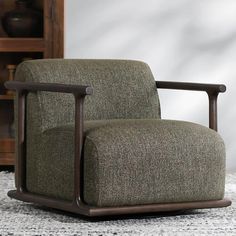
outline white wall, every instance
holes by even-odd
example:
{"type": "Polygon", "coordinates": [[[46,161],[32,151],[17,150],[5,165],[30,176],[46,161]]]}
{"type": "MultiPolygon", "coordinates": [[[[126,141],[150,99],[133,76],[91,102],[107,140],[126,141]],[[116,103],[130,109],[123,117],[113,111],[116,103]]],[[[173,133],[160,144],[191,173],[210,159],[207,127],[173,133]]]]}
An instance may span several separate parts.
{"type": "MultiPolygon", "coordinates": [[[[191,81],[209,83],[223,83],[227,85],[227,93],[219,95],[219,131],[226,143],[227,149],[227,169],[236,171],[236,109],[235,105],[236,101],[236,0],[201,0],[197,1],[187,0],[121,0],[117,1],[105,0],[66,0],[66,37],[65,54],[66,58],[109,58],[138,59],[148,62],[157,80],[191,81]]],[[[204,125],[208,125],[208,104],[207,97],[204,93],[169,91],[160,91],[162,107],[162,118],[181,119],[197,122],[204,125]]]]}

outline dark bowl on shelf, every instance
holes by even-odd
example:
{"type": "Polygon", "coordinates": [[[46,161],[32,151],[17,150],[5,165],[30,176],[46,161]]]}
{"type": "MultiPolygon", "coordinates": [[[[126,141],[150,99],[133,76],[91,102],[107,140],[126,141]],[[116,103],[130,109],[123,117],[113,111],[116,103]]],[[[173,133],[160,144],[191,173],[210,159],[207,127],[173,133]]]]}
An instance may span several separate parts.
{"type": "Polygon", "coordinates": [[[18,0],[17,2],[16,0],[16,7],[15,9],[5,13],[5,14],[2,18],[2,25],[5,32],[11,37],[38,37],[42,36],[43,32],[43,17],[41,12],[29,8],[29,1],[18,0]]]}

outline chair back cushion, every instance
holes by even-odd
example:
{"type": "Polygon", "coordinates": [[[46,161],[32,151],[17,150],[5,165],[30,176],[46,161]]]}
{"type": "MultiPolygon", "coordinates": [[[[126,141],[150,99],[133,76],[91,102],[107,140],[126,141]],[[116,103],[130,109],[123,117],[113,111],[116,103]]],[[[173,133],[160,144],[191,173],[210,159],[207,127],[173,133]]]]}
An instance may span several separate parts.
{"type": "MultiPolygon", "coordinates": [[[[16,80],[37,82],[70,84],[85,85],[90,85],[94,91],[93,95],[85,97],[85,120],[91,120],[122,119],[131,119],[160,118],[160,108],[159,101],[154,79],[151,71],[148,65],[142,62],[127,60],[96,60],[74,59],[42,59],[23,62],[18,66],[16,74],[16,80]]],[[[37,122],[40,127],[41,131],[74,122],[74,99],[72,95],[68,94],[45,92],[37,92],[39,93],[29,95],[28,102],[28,112],[30,117],[39,119],[37,122]]]]}

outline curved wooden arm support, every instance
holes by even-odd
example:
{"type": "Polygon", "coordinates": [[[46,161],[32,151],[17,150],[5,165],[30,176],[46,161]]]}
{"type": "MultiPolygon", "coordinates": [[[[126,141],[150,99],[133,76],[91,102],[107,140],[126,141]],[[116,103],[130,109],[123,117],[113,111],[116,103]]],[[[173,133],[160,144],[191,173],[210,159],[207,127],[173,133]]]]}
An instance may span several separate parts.
{"type": "Polygon", "coordinates": [[[73,207],[79,207],[81,214],[85,214],[86,209],[86,205],[82,203],[81,196],[81,175],[82,171],[81,160],[82,153],[83,135],[83,107],[84,99],[86,95],[90,95],[94,92],[90,86],[70,85],[51,83],[44,83],[12,81],[8,81],[4,84],[7,89],[16,90],[16,95],[18,103],[18,145],[17,143],[18,154],[16,166],[16,180],[17,194],[20,195],[24,194],[28,194],[26,186],[26,116],[26,106],[25,106],[28,92],[33,92],[44,91],[49,92],[70,93],[74,95],[75,101],[75,146],[74,169],[74,199],[71,205],[73,207]]]}
{"type": "Polygon", "coordinates": [[[12,81],[8,81],[4,83],[5,87],[10,90],[23,91],[34,92],[41,91],[54,92],[67,93],[71,93],[77,96],[79,95],[80,96],[90,95],[93,93],[93,89],[89,86],[73,85],[64,84],[52,83],[46,83],[28,82],[12,81]]]}
{"type": "Polygon", "coordinates": [[[213,130],[217,131],[217,98],[219,93],[222,93],[226,91],[226,86],[222,84],[211,84],[191,83],[180,82],[164,81],[157,81],[156,84],[157,88],[164,89],[186,90],[203,91],[207,93],[209,98],[209,128],[213,129],[213,130]]]}

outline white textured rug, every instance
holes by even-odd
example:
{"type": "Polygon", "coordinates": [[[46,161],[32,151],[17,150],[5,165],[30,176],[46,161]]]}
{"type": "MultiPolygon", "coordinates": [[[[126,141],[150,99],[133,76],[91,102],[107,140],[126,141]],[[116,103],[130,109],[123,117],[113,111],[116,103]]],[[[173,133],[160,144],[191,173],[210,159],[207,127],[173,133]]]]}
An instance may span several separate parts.
{"type": "Polygon", "coordinates": [[[182,235],[219,235],[236,236],[236,174],[227,174],[226,196],[234,202],[231,207],[219,209],[197,210],[188,212],[188,214],[162,217],[158,216],[150,217],[135,218],[116,220],[110,220],[95,222],[90,222],[80,218],[75,215],[66,214],[58,211],[54,211],[18,201],[7,198],[7,191],[14,188],[13,174],[8,174],[0,171],[0,236],[25,235],[32,235],[36,236],[45,235],[61,235],[65,236],[86,235],[92,236],[97,235],[101,236],[106,235],[120,235],[124,236],[129,235],[182,235]]]}

